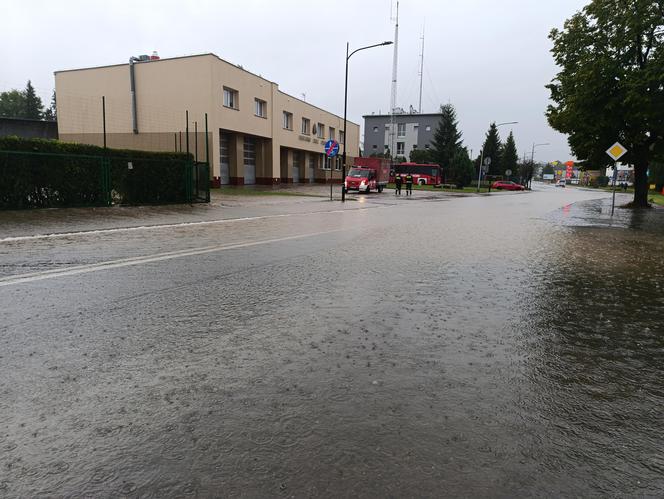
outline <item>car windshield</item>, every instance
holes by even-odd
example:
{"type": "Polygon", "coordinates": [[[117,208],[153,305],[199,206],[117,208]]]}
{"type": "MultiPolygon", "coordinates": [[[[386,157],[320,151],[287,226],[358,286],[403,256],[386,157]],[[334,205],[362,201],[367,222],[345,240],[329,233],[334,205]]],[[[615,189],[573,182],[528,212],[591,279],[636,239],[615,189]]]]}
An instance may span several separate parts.
{"type": "Polygon", "coordinates": [[[358,178],[368,178],[369,176],[369,171],[367,170],[363,170],[355,168],[351,169],[348,175],[349,177],[358,178]]]}

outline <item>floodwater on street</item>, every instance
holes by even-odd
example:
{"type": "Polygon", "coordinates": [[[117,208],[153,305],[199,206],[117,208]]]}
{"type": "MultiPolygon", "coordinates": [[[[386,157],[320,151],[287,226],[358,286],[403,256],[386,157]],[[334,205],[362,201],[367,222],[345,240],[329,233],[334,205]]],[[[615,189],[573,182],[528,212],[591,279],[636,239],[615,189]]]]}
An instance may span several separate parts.
{"type": "Polygon", "coordinates": [[[143,227],[140,218],[117,229],[107,222],[101,231],[80,232],[80,215],[67,233],[67,220],[48,213],[57,229],[49,231],[45,221],[33,235],[19,224],[0,234],[0,497],[430,497],[619,496],[662,497],[664,489],[664,209],[637,212],[620,209],[610,218],[610,197],[600,192],[539,186],[532,192],[461,198],[397,199],[391,194],[360,196],[342,209],[321,199],[293,200],[282,205],[251,208],[251,216],[235,220],[187,212],[177,224],[178,206],[158,214],[161,227],[143,227]]]}

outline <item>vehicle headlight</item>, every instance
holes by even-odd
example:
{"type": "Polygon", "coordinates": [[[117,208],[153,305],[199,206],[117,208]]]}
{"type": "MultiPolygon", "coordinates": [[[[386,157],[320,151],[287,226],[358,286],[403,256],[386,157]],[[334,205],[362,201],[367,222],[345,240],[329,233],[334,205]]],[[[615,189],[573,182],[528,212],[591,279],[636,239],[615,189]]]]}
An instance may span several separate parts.
{"type": "Polygon", "coordinates": [[[366,181],[364,180],[362,180],[360,185],[365,185],[366,183],[366,181]]]}

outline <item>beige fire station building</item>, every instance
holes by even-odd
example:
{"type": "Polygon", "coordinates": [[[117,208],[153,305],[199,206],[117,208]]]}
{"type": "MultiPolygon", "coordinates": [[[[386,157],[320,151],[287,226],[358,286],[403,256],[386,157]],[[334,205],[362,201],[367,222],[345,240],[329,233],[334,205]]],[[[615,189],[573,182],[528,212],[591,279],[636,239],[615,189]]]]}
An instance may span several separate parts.
{"type": "MultiPolygon", "coordinates": [[[[327,159],[324,153],[324,143],[331,138],[343,143],[343,118],[280,91],[277,84],[209,53],[191,56],[149,60],[135,60],[130,63],[55,72],[59,138],[64,141],[102,145],[105,134],[108,147],[168,151],[186,150],[187,137],[190,151],[202,161],[206,158],[204,117],[207,112],[208,128],[208,148],[213,179],[222,184],[263,184],[340,181],[341,161],[327,159]],[[190,130],[187,134],[187,111],[190,130]]],[[[347,122],[347,164],[359,153],[359,124],[347,122]]]]}

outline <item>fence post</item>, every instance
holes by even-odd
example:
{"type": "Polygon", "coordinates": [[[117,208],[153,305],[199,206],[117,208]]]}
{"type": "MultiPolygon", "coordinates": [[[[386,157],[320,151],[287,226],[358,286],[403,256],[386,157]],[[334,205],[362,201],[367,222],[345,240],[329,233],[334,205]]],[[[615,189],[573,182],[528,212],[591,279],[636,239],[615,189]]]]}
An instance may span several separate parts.
{"type": "Polygon", "coordinates": [[[185,195],[186,203],[192,204],[193,200],[193,184],[192,180],[193,168],[193,163],[187,159],[184,164],[185,168],[184,167],[185,175],[185,195]]]}
{"type": "Polygon", "coordinates": [[[102,188],[101,204],[104,206],[111,206],[112,200],[111,192],[110,169],[110,162],[109,158],[105,157],[101,157],[101,163],[100,161],[101,171],[101,190],[102,188]]]}

